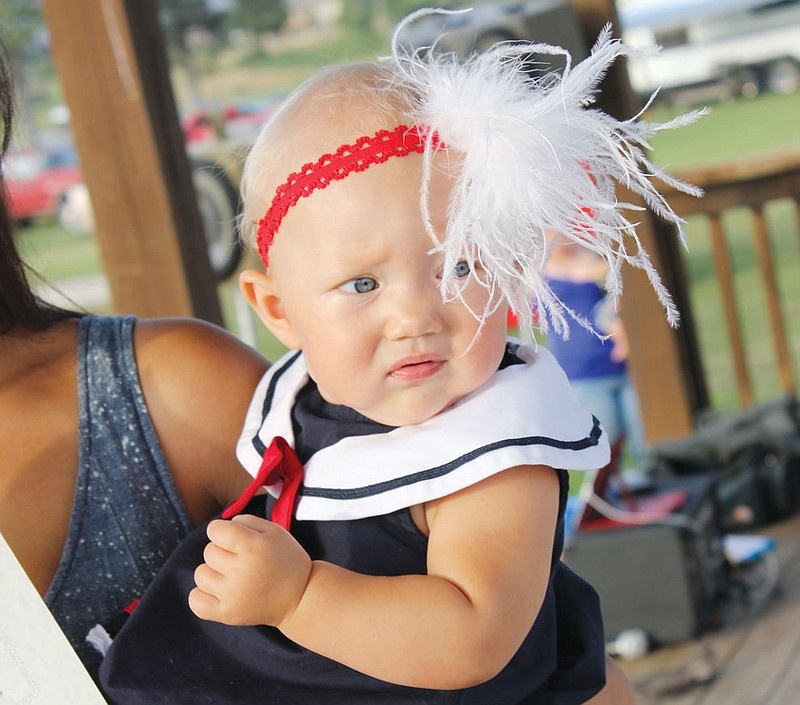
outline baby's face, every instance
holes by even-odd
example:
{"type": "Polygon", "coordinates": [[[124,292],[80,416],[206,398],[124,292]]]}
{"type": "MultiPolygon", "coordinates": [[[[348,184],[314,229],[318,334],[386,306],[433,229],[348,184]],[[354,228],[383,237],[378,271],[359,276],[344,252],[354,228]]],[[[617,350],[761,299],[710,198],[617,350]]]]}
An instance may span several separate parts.
{"type": "MultiPolygon", "coordinates": [[[[504,350],[506,313],[503,306],[489,316],[476,340],[479,322],[462,302],[443,303],[439,285],[442,268],[442,256],[429,254],[432,243],[424,225],[419,206],[419,187],[422,176],[422,155],[411,155],[387,160],[317,191],[290,208],[270,252],[270,268],[297,347],[303,349],[311,375],[327,401],[353,408],[373,420],[396,427],[427,420],[485,382],[497,369],[504,350]]],[[[451,179],[434,168],[430,189],[431,217],[437,233],[443,234],[451,179]]],[[[457,272],[467,280],[466,299],[473,312],[484,312],[490,296],[462,262],[457,272]]]]}

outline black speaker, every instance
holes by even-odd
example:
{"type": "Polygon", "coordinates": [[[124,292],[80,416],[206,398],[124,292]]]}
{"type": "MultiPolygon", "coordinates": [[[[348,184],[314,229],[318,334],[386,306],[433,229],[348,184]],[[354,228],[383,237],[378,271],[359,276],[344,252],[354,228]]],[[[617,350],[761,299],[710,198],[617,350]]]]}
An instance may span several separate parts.
{"type": "Polygon", "coordinates": [[[688,490],[686,502],[678,511],[666,516],[663,521],[641,524],[617,525],[592,531],[591,522],[580,527],[565,548],[564,560],[572,569],[591,583],[600,595],[606,640],[611,642],[623,631],[633,629],[644,631],[654,643],[669,643],[697,636],[714,622],[728,583],[727,566],[722,550],[722,536],[713,476],[690,477],[679,483],[662,483],[655,486],[652,492],[671,491],[678,487],[688,490]]]}

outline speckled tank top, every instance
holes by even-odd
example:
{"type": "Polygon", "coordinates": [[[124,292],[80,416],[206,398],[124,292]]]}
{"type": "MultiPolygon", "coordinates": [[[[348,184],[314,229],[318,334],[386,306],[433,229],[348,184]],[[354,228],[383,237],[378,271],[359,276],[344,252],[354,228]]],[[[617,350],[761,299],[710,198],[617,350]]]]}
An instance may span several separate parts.
{"type": "Polygon", "coordinates": [[[178,494],[159,443],[141,390],[132,339],[136,318],[87,316],[80,321],[78,348],[79,464],[73,511],[62,559],[44,600],[92,675],[96,676],[101,656],[84,640],[91,627],[119,613],[133,598],[138,597],[192,526],[178,494]]]}

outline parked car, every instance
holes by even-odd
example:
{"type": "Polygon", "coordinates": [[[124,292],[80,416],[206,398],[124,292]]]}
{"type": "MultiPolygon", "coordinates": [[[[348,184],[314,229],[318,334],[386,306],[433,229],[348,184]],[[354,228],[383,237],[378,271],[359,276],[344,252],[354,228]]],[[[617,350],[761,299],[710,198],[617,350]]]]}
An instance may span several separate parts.
{"type": "Polygon", "coordinates": [[[72,145],[65,145],[57,148],[13,150],[4,158],[4,176],[6,183],[11,216],[20,225],[27,225],[37,218],[57,216],[64,195],[71,186],[82,182],[82,175],[76,150],[72,145]]]}
{"type": "Polygon", "coordinates": [[[224,280],[233,274],[240,264],[243,254],[237,223],[239,208],[239,184],[241,176],[243,155],[250,143],[249,139],[244,143],[239,141],[210,144],[199,150],[189,149],[190,166],[201,218],[203,223],[209,260],[215,275],[219,280],[224,280]]]}
{"type": "MultiPolygon", "coordinates": [[[[208,255],[213,272],[220,281],[234,274],[244,255],[239,241],[236,221],[239,209],[239,184],[244,156],[255,138],[259,128],[282,99],[283,95],[275,95],[258,104],[232,107],[228,106],[218,109],[204,108],[185,115],[181,122],[185,138],[192,176],[205,233],[208,255]]],[[[65,229],[76,234],[88,234],[94,232],[94,220],[88,188],[80,181],[73,184],[64,192],[58,212],[59,223],[65,229]]]]}
{"type": "MultiPolygon", "coordinates": [[[[224,280],[235,272],[241,260],[243,253],[239,240],[236,222],[239,206],[238,184],[241,172],[240,160],[235,159],[237,152],[230,143],[208,143],[198,149],[190,147],[190,168],[206,239],[206,243],[210,264],[217,279],[224,280]]],[[[59,224],[66,230],[77,235],[86,235],[94,232],[95,224],[89,191],[82,181],[73,185],[64,193],[58,215],[59,224]]]]}
{"type": "MultiPolygon", "coordinates": [[[[548,43],[563,47],[570,51],[573,61],[577,62],[587,56],[587,48],[580,30],[576,12],[569,0],[529,0],[525,2],[489,2],[471,7],[469,3],[460,4],[456,9],[466,10],[456,14],[432,14],[421,18],[406,26],[399,35],[399,42],[411,51],[430,47],[439,52],[452,52],[462,57],[485,50],[499,42],[513,42],[520,41],[548,43]]],[[[542,70],[563,67],[563,58],[541,55],[531,55],[528,60],[541,62],[542,70]]],[[[532,71],[536,67],[531,63],[532,71]]]]}
{"type": "MultiPolygon", "coordinates": [[[[249,129],[242,129],[242,122],[237,122],[237,130],[243,133],[223,139],[196,139],[187,141],[187,151],[200,214],[203,223],[209,260],[215,276],[220,280],[226,279],[236,271],[244,254],[239,239],[236,221],[239,209],[239,185],[244,157],[256,134],[256,130],[252,123],[249,129]]],[[[74,184],[64,193],[58,212],[59,222],[64,229],[75,234],[88,234],[94,232],[94,220],[89,193],[83,181],[74,184]]]]}
{"type": "Polygon", "coordinates": [[[205,107],[197,109],[184,116],[181,120],[181,125],[187,145],[219,140],[229,138],[236,138],[255,135],[274,107],[276,99],[262,104],[252,105],[227,105],[217,108],[211,108],[205,107]]]}

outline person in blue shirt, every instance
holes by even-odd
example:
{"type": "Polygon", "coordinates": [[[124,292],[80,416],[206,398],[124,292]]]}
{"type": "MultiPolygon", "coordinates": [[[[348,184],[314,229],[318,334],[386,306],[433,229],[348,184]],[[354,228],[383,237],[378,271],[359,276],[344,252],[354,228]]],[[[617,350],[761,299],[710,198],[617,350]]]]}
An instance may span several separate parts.
{"type": "Polygon", "coordinates": [[[566,374],[581,403],[599,418],[612,444],[624,444],[630,462],[635,466],[640,464],[646,451],[645,434],[638,396],[628,365],[628,342],[624,326],[612,298],[604,289],[607,263],[593,251],[571,239],[556,234],[551,240],[551,250],[546,269],[548,284],[560,301],[588,325],[571,325],[568,339],[555,335],[549,336],[547,345],[566,374]]]}

